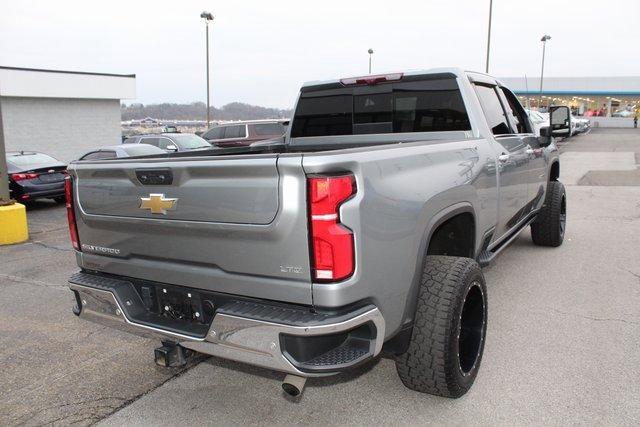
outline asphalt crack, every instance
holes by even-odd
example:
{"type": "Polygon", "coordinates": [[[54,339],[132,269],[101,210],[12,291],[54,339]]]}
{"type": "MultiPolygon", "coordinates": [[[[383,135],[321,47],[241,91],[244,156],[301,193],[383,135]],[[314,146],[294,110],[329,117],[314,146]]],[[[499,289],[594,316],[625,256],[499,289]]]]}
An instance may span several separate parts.
{"type": "Polygon", "coordinates": [[[626,271],[637,278],[640,282],[640,274],[638,274],[630,270],[624,270],[626,271]]]}
{"type": "Polygon", "coordinates": [[[34,245],[36,245],[49,249],[58,250],[56,251],[72,252],[72,249],[68,248],[61,248],[56,246],[50,245],[41,241],[33,240],[35,241],[28,242],[34,245]]]}
{"type": "Polygon", "coordinates": [[[619,322],[631,325],[640,325],[640,322],[637,322],[629,320],[616,318],[609,318],[599,317],[584,315],[576,313],[563,311],[555,308],[549,308],[549,309],[559,314],[567,316],[580,318],[593,321],[600,322],[619,322]]]}
{"type": "Polygon", "coordinates": [[[56,404],[37,409],[36,411],[10,420],[10,422],[14,422],[23,425],[31,421],[37,416],[45,412],[52,410],[60,409],[72,406],[82,406],[100,402],[114,400],[120,402],[111,405],[107,404],[97,405],[92,405],[88,408],[81,407],[73,412],[66,414],[54,419],[49,420],[36,425],[51,425],[57,422],[69,421],[70,424],[77,424],[90,419],[99,420],[102,416],[94,413],[90,414],[84,412],[88,409],[107,409],[111,411],[117,408],[128,399],[123,397],[113,396],[105,396],[103,397],[95,398],[66,403],[56,404]],[[71,421],[68,419],[82,415],[82,419],[71,421]]]}
{"type": "Polygon", "coordinates": [[[41,281],[12,275],[4,274],[0,273],[0,279],[4,279],[15,282],[20,283],[33,285],[38,286],[45,286],[49,288],[56,288],[68,290],[68,285],[64,285],[41,281]]]}
{"type": "Polygon", "coordinates": [[[58,231],[67,229],[69,227],[65,226],[60,226],[62,227],[59,227],[48,229],[36,231],[30,231],[30,234],[33,235],[38,235],[45,234],[58,231]]]}

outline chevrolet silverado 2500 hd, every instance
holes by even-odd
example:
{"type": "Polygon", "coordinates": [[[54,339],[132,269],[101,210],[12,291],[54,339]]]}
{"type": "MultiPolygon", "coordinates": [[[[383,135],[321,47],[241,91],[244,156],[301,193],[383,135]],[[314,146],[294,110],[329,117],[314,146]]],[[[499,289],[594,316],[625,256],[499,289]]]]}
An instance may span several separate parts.
{"type": "Polygon", "coordinates": [[[283,388],[292,395],[300,392],[307,377],[335,374],[365,362],[381,353],[393,356],[402,382],[411,389],[447,397],[460,397],[472,386],[481,362],[487,325],[487,289],[481,269],[529,225],[534,244],[553,247],[562,244],[566,219],[566,196],[559,178],[559,157],[552,135],[566,131],[569,119],[566,107],[553,108],[550,127],[535,136],[526,113],[510,89],[488,75],[453,69],[439,69],[420,72],[387,74],[311,83],[302,86],[289,131],[280,144],[71,163],[66,188],[70,233],[80,271],[68,280],[78,302],[73,311],[80,317],[142,335],[158,337],[165,344],[155,352],[158,363],[169,365],[180,362],[186,349],[288,373],[283,388]]]}

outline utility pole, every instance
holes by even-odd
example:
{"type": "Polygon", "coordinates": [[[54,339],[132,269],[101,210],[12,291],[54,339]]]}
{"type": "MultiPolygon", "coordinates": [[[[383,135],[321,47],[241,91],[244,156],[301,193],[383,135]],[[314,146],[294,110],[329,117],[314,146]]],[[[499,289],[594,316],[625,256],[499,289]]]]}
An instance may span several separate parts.
{"type": "Polygon", "coordinates": [[[212,14],[208,12],[204,11],[199,16],[205,20],[206,48],[206,73],[207,107],[206,116],[207,126],[207,130],[210,126],[210,82],[209,59],[209,21],[212,21],[214,18],[212,14]]]}
{"type": "Polygon", "coordinates": [[[489,70],[490,48],[491,37],[492,15],[492,0],[490,0],[489,15],[488,27],[487,46],[486,65],[485,69],[485,73],[489,74],[489,70]]]}
{"type": "Polygon", "coordinates": [[[369,58],[369,76],[372,72],[372,54],[374,53],[373,49],[369,48],[368,50],[369,58]]]}

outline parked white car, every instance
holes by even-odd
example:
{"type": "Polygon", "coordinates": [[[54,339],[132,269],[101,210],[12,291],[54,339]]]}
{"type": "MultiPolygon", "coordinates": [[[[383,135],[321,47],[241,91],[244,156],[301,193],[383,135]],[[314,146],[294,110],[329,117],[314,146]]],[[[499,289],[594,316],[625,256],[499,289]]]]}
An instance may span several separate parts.
{"type": "MultiPolygon", "coordinates": [[[[590,120],[586,118],[581,117],[577,117],[572,115],[571,120],[576,123],[575,124],[575,133],[583,133],[590,129],[590,120]]],[[[571,127],[574,128],[574,126],[571,127]]]]}
{"type": "Polygon", "coordinates": [[[534,110],[526,110],[533,127],[534,132],[536,136],[540,136],[540,130],[541,128],[550,126],[548,115],[534,110]]]}

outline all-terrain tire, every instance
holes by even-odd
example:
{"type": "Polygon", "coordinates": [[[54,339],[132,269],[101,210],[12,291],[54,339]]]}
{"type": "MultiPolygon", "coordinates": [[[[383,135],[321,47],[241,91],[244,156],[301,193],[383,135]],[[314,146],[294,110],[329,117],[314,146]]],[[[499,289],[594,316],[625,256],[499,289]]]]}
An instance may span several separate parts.
{"type": "Polygon", "coordinates": [[[531,232],[533,243],[540,246],[559,247],[563,242],[566,226],[566,194],[565,189],[562,183],[558,181],[552,181],[548,183],[547,192],[544,204],[536,219],[531,225],[531,232]]]}
{"type": "Polygon", "coordinates": [[[471,387],[477,375],[480,365],[485,342],[487,318],[487,297],[485,280],[478,264],[470,258],[442,256],[427,256],[424,263],[412,333],[408,349],[404,354],[396,356],[396,367],[398,375],[406,387],[413,390],[444,397],[457,398],[465,394],[471,387]]]}

